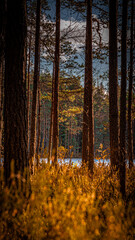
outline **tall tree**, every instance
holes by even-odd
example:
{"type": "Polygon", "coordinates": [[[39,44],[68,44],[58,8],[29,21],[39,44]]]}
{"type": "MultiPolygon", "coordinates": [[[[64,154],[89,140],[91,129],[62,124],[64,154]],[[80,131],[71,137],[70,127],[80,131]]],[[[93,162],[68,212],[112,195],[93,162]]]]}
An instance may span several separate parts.
{"type": "Polygon", "coordinates": [[[13,1],[7,0],[7,19],[5,39],[5,71],[4,106],[4,167],[5,181],[8,186],[11,172],[11,160],[14,159],[14,172],[18,173],[19,170],[23,175],[24,168],[28,166],[27,155],[27,127],[26,120],[27,122],[26,103],[26,94],[25,75],[25,71],[24,67],[25,63],[25,56],[26,30],[26,0],[15,0],[13,1]]]}
{"type": "Polygon", "coordinates": [[[94,134],[93,109],[93,88],[92,84],[93,80],[92,75],[92,2],[91,0],[87,0],[87,14],[86,33],[86,44],[85,63],[85,77],[84,96],[84,102],[83,121],[83,135],[82,154],[82,161],[87,163],[91,172],[93,172],[94,154],[94,134]]]}
{"type": "Polygon", "coordinates": [[[41,105],[40,92],[40,88],[39,86],[38,93],[38,114],[37,129],[37,146],[36,153],[37,157],[36,155],[37,161],[37,169],[39,166],[39,153],[40,141],[41,127],[41,105]]]}
{"type": "Polygon", "coordinates": [[[2,148],[2,144],[3,128],[3,108],[4,92],[4,60],[1,64],[0,69],[0,160],[1,158],[2,148]]]}
{"type": "Polygon", "coordinates": [[[109,120],[110,128],[109,126],[110,132],[110,156],[111,164],[112,168],[117,167],[118,167],[118,84],[117,65],[117,4],[117,0],[110,0],[109,3],[109,120]]]}
{"type": "Polygon", "coordinates": [[[53,67],[52,82],[52,92],[51,107],[51,112],[50,121],[50,125],[49,140],[48,155],[48,163],[50,163],[51,156],[52,144],[53,130],[54,113],[54,64],[53,62],[53,67]]]}
{"type": "Polygon", "coordinates": [[[133,145],[132,128],[132,119],[131,115],[132,107],[132,96],[133,80],[133,19],[134,13],[133,4],[133,0],[132,1],[131,18],[131,33],[130,42],[131,40],[130,45],[130,67],[129,80],[129,84],[128,101],[128,155],[129,163],[129,167],[130,169],[133,165],[133,145]]]}
{"type": "Polygon", "coordinates": [[[36,121],[37,103],[37,94],[38,90],[39,74],[39,66],[40,48],[40,22],[41,4],[41,0],[37,0],[36,18],[36,25],[35,42],[35,55],[34,70],[34,74],[33,91],[32,104],[31,121],[30,139],[30,146],[29,159],[31,163],[31,167],[33,168],[33,165],[35,160],[36,136],[36,121]]]}
{"type": "Polygon", "coordinates": [[[57,163],[58,157],[58,140],[59,136],[58,129],[58,124],[59,106],[59,95],[58,97],[59,89],[59,71],[60,53],[60,0],[56,0],[56,34],[55,51],[55,72],[54,89],[54,112],[53,129],[53,143],[52,156],[52,160],[56,163],[57,163]]]}
{"type": "Polygon", "coordinates": [[[5,0],[1,0],[0,5],[0,69],[1,67],[2,62],[3,60],[4,54],[4,50],[5,34],[5,22],[6,24],[5,19],[6,21],[5,17],[6,11],[5,13],[6,9],[6,2],[5,0]]]}
{"type": "Polygon", "coordinates": [[[89,109],[88,113],[89,121],[89,165],[89,169],[93,174],[94,158],[94,125],[93,100],[93,84],[92,67],[92,0],[87,0],[87,28],[89,28],[85,31],[87,31],[86,40],[87,38],[86,43],[87,47],[86,54],[86,68],[88,80],[88,84],[89,94],[88,98],[89,100],[89,109]]]}
{"type": "MultiPolygon", "coordinates": [[[[28,123],[28,152],[29,150],[29,136],[30,120],[30,76],[31,64],[30,60],[31,62],[31,56],[32,40],[32,35],[31,30],[32,32],[31,19],[30,22],[30,29],[29,38],[29,42],[28,46],[29,44],[28,50],[29,48],[28,53],[28,62],[27,77],[27,86],[28,84],[27,89],[27,105],[28,117],[28,121],[27,119],[28,123]]],[[[30,8],[31,6],[31,0],[30,1],[30,8]]]]}
{"type": "Polygon", "coordinates": [[[0,3],[0,158],[1,160],[1,155],[2,139],[3,123],[3,79],[4,79],[3,74],[4,70],[3,72],[4,66],[4,53],[5,43],[4,45],[5,41],[5,27],[6,19],[5,19],[6,4],[5,0],[2,0],[0,3]]]}
{"type": "Polygon", "coordinates": [[[123,198],[125,195],[125,154],[125,142],[126,124],[126,88],[127,70],[127,12],[128,2],[127,0],[123,0],[122,9],[122,27],[121,46],[121,86],[120,105],[120,156],[119,160],[120,172],[120,185],[121,191],[123,198]]]}

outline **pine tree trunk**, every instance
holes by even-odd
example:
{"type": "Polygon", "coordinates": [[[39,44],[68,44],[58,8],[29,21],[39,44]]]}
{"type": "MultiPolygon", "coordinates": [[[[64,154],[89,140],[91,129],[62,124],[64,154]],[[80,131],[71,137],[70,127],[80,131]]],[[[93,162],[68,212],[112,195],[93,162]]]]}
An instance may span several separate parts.
{"type": "Polygon", "coordinates": [[[45,114],[45,148],[47,148],[47,114],[45,114]]]}
{"type": "Polygon", "coordinates": [[[59,139],[58,128],[58,124],[59,106],[59,71],[60,53],[60,0],[56,0],[56,35],[55,52],[55,73],[54,90],[54,113],[53,130],[53,146],[52,155],[52,159],[55,164],[57,164],[58,156],[58,143],[59,139]]]}
{"type": "Polygon", "coordinates": [[[31,164],[31,169],[34,169],[35,154],[36,146],[36,124],[37,116],[36,118],[37,106],[37,93],[38,89],[39,71],[39,66],[40,48],[40,20],[41,4],[41,0],[37,0],[37,4],[36,21],[36,28],[35,45],[35,57],[34,72],[34,76],[33,91],[32,104],[31,121],[30,141],[30,145],[29,160],[31,164]]]}
{"type": "Polygon", "coordinates": [[[54,112],[54,71],[55,73],[54,66],[54,62],[53,64],[53,68],[52,83],[52,98],[51,103],[52,101],[51,106],[51,116],[50,120],[51,118],[50,123],[50,127],[49,142],[48,157],[48,163],[50,163],[51,155],[52,148],[52,144],[53,130],[53,126],[54,112]]]}
{"type": "Polygon", "coordinates": [[[1,65],[3,62],[4,55],[5,39],[5,34],[6,20],[6,16],[5,18],[6,14],[6,4],[5,0],[1,0],[0,5],[0,68],[2,67],[1,65]]]}
{"type": "Polygon", "coordinates": [[[5,39],[5,31],[6,17],[5,19],[6,13],[6,4],[5,0],[1,0],[0,7],[0,161],[1,159],[1,155],[2,143],[2,139],[3,123],[3,71],[4,59],[4,55],[5,39]]]}
{"type": "Polygon", "coordinates": [[[3,93],[4,88],[3,84],[4,85],[3,73],[4,75],[3,70],[3,63],[1,63],[0,70],[0,161],[1,159],[2,154],[1,156],[2,152],[2,140],[3,126],[3,101],[4,99],[3,100],[4,94],[3,96],[4,91],[3,93]]]}
{"type": "Polygon", "coordinates": [[[133,144],[132,127],[132,119],[131,115],[132,109],[132,95],[133,79],[133,18],[134,14],[133,5],[133,0],[132,0],[131,21],[131,35],[130,52],[130,67],[129,82],[129,86],[128,103],[128,154],[129,164],[129,168],[132,168],[133,164],[133,144]]]}
{"type": "Polygon", "coordinates": [[[29,150],[29,144],[30,132],[29,134],[30,128],[30,119],[29,121],[30,117],[30,67],[31,53],[31,33],[30,31],[29,43],[29,47],[28,62],[28,84],[27,99],[27,104],[28,118],[28,152],[29,150]]]}
{"type": "Polygon", "coordinates": [[[72,116],[70,119],[70,146],[72,146],[72,116]]]}
{"type": "Polygon", "coordinates": [[[2,100],[2,90],[3,80],[3,76],[2,71],[3,73],[2,68],[2,62],[0,65],[0,162],[1,160],[1,156],[2,142],[2,111],[3,113],[2,109],[3,111],[2,100]]]}
{"type": "Polygon", "coordinates": [[[44,149],[46,146],[46,118],[45,105],[44,106],[44,149]]]}
{"type": "Polygon", "coordinates": [[[70,124],[68,127],[68,151],[70,157],[70,124]]]}
{"type": "MultiPolygon", "coordinates": [[[[132,123],[133,133],[133,159],[135,159],[135,118],[132,123]]],[[[134,106],[133,115],[135,112],[135,108],[134,106]]],[[[131,166],[132,168],[132,165],[131,166]]]]}
{"type": "Polygon", "coordinates": [[[28,166],[27,155],[27,127],[26,96],[25,73],[25,54],[26,32],[26,0],[15,1],[7,0],[7,19],[5,41],[5,71],[4,106],[4,167],[5,181],[7,185],[9,185],[11,172],[11,161],[14,160],[14,171],[16,175],[20,171],[23,176],[24,168],[28,166]]]}
{"type": "Polygon", "coordinates": [[[125,149],[125,142],[126,124],[126,87],[127,69],[127,28],[127,10],[128,4],[127,0],[123,0],[122,19],[122,28],[121,47],[121,87],[120,106],[120,156],[119,160],[120,168],[120,188],[123,198],[125,197],[125,156],[126,158],[125,149]]]}
{"type": "Polygon", "coordinates": [[[37,149],[36,153],[37,157],[37,169],[39,166],[39,152],[40,140],[41,126],[40,127],[41,123],[40,117],[41,113],[41,107],[40,92],[40,88],[38,91],[38,116],[37,131],[37,149]]]}
{"type": "Polygon", "coordinates": [[[82,162],[88,164],[89,169],[93,174],[94,154],[94,130],[93,111],[93,89],[92,82],[93,84],[92,71],[92,2],[91,0],[87,0],[87,14],[86,33],[86,45],[85,64],[85,77],[84,96],[84,102],[83,121],[83,135],[82,154],[82,162]]]}
{"type": "Polygon", "coordinates": [[[87,69],[90,69],[88,70],[89,86],[89,112],[88,110],[89,116],[89,165],[89,169],[93,175],[94,158],[94,120],[93,103],[93,85],[92,68],[92,2],[91,0],[88,6],[88,11],[89,13],[87,19],[88,17],[88,28],[89,26],[88,33],[88,52],[89,50],[88,57],[87,69]]]}
{"type": "Polygon", "coordinates": [[[110,134],[110,158],[112,170],[114,168],[118,168],[118,85],[117,66],[117,0],[110,0],[109,3],[109,51],[109,114],[110,134]]]}

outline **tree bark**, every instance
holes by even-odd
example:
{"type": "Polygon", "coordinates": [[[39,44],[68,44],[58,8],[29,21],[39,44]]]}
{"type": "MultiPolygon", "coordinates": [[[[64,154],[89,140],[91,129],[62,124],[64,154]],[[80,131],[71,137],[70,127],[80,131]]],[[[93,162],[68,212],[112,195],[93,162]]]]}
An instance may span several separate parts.
{"type": "Polygon", "coordinates": [[[13,1],[7,0],[7,19],[5,41],[5,77],[4,100],[4,169],[5,181],[6,185],[9,185],[11,172],[11,161],[14,160],[14,168],[13,170],[16,175],[20,171],[22,176],[24,172],[24,168],[28,166],[27,149],[27,127],[26,96],[25,73],[25,56],[26,30],[26,1],[22,0],[18,1],[18,0],[13,1]]]}
{"type": "Polygon", "coordinates": [[[93,102],[93,84],[92,67],[92,1],[93,0],[89,1],[88,9],[89,13],[88,16],[88,20],[87,20],[89,28],[88,31],[88,52],[89,50],[88,57],[87,69],[90,69],[88,70],[89,86],[89,120],[89,165],[89,169],[93,175],[94,158],[94,119],[93,102]]]}
{"type": "Polygon", "coordinates": [[[38,94],[38,116],[37,131],[37,149],[36,153],[37,157],[37,170],[39,166],[39,152],[40,140],[41,126],[41,118],[40,120],[41,116],[40,117],[41,113],[41,106],[40,93],[40,89],[39,87],[38,94]]]}
{"type": "Polygon", "coordinates": [[[55,71],[54,64],[53,62],[53,67],[52,82],[52,97],[51,110],[51,114],[50,127],[49,142],[48,157],[48,163],[50,163],[51,155],[52,148],[52,144],[53,130],[53,126],[54,122],[53,124],[54,114],[54,75],[55,71]]]}
{"type": "Polygon", "coordinates": [[[1,155],[2,143],[2,139],[3,123],[3,73],[4,61],[5,45],[5,32],[6,20],[5,15],[6,17],[6,4],[5,0],[1,0],[0,7],[0,161],[1,159],[1,155]]]}
{"type": "Polygon", "coordinates": [[[132,111],[132,95],[133,79],[133,19],[134,13],[133,4],[133,0],[132,0],[132,4],[131,17],[131,35],[130,52],[130,65],[129,82],[129,86],[128,103],[128,154],[129,164],[129,168],[132,168],[133,164],[133,144],[132,127],[132,119],[131,115],[132,111]]]}
{"type": "Polygon", "coordinates": [[[5,18],[6,14],[6,2],[5,0],[1,0],[0,7],[0,67],[1,69],[1,65],[3,61],[4,55],[5,39],[5,34],[6,20],[6,16],[5,18]]]}
{"type": "MultiPolygon", "coordinates": [[[[135,118],[132,122],[133,134],[133,159],[135,159],[135,118]]],[[[133,112],[135,113],[135,107],[133,112]]]]}
{"type": "Polygon", "coordinates": [[[54,116],[53,133],[53,146],[52,155],[52,159],[55,164],[57,164],[58,156],[58,143],[59,139],[58,128],[58,124],[59,106],[59,71],[60,53],[60,0],[56,0],[56,34],[55,51],[55,73],[54,90],[54,116]]]}
{"type": "Polygon", "coordinates": [[[31,164],[31,170],[34,166],[35,157],[36,139],[36,124],[37,116],[36,118],[37,106],[37,93],[38,89],[39,75],[39,66],[40,48],[40,20],[41,4],[41,0],[37,0],[36,20],[36,27],[35,44],[35,56],[34,73],[34,77],[33,90],[32,105],[31,122],[30,139],[30,145],[29,160],[31,164]]]}
{"type": "Polygon", "coordinates": [[[82,154],[82,162],[88,164],[89,169],[93,174],[94,154],[94,130],[93,111],[93,88],[92,83],[93,85],[92,70],[92,2],[91,0],[87,0],[87,14],[86,33],[86,44],[85,63],[85,77],[84,96],[84,102],[83,121],[83,135],[82,154]]]}
{"type": "Polygon", "coordinates": [[[3,74],[4,76],[3,66],[4,68],[3,63],[1,63],[0,68],[0,159],[1,161],[2,147],[2,143],[3,127],[3,108],[4,92],[4,87],[3,84],[4,86],[4,81],[3,74]]]}
{"type": "Polygon", "coordinates": [[[120,106],[120,156],[119,160],[120,174],[120,190],[124,199],[125,196],[125,159],[126,155],[125,146],[125,142],[126,124],[126,87],[127,69],[127,10],[128,4],[127,0],[123,0],[123,3],[122,8],[123,6],[122,13],[122,28],[121,47],[121,87],[120,106]]]}
{"type": "Polygon", "coordinates": [[[46,146],[46,113],[45,104],[44,107],[44,149],[46,146]]]}
{"type": "Polygon", "coordinates": [[[31,65],[30,67],[31,63],[30,65],[31,55],[31,31],[30,33],[29,42],[29,46],[28,61],[28,84],[27,99],[27,104],[28,118],[28,153],[29,151],[29,144],[30,132],[29,134],[30,128],[30,69],[31,65]]]}
{"type": "Polygon", "coordinates": [[[109,115],[110,143],[110,158],[112,170],[114,168],[118,168],[118,83],[117,64],[117,0],[110,0],[109,3],[109,115]]]}

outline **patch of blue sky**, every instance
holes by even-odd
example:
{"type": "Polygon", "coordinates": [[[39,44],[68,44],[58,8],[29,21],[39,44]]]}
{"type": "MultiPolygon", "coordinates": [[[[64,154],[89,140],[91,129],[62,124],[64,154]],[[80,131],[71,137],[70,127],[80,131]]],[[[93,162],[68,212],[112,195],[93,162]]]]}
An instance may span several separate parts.
{"type": "MultiPolygon", "coordinates": [[[[76,53],[77,59],[75,60],[77,64],[84,65],[85,63],[85,34],[86,36],[85,29],[86,25],[85,16],[85,12],[83,12],[83,14],[72,9],[71,5],[70,9],[61,7],[61,36],[66,35],[65,39],[66,41],[70,41],[72,48],[72,49],[76,49],[76,53]]],[[[97,59],[93,59],[93,74],[94,82],[100,82],[104,79],[100,77],[104,75],[104,73],[108,71],[108,56],[105,63],[104,59],[101,64],[101,60],[97,59]]],[[[106,28],[102,27],[102,24],[100,24],[100,28],[101,27],[100,31],[102,39],[103,44],[109,45],[108,44],[109,36],[109,32],[107,26],[106,28]]],[[[93,36],[94,40],[93,45],[93,49],[98,51],[98,46],[99,38],[98,34],[96,30],[97,26],[96,22],[93,22],[93,36]]],[[[55,22],[56,1],[54,0],[50,0],[48,1],[50,8],[50,9],[49,13],[51,17],[51,21],[55,22]]],[[[75,75],[79,74],[77,75],[81,76],[81,82],[83,86],[84,78],[84,68],[79,68],[81,69],[75,67],[75,69],[70,70],[72,69],[66,70],[65,68],[66,71],[70,71],[75,75]]],[[[42,61],[41,64],[41,71],[45,71],[47,67],[52,74],[52,67],[53,69],[52,63],[47,63],[46,61],[42,61]]],[[[68,57],[64,54],[61,58],[62,65],[64,66],[64,63],[69,61],[73,57],[68,57]]],[[[98,18],[99,16],[99,11],[100,10],[95,7],[93,7],[93,14],[94,18],[98,18]]],[[[108,11],[108,9],[106,6],[102,6],[102,7],[104,11],[108,11]]],[[[98,19],[99,23],[100,23],[100,19],[98,19]]],[[[96,1],[94,1],[95,3],[96,5],[96,1]]],[[[107,78],[106,81],[104,82],[107,82],[107,78]]]]}

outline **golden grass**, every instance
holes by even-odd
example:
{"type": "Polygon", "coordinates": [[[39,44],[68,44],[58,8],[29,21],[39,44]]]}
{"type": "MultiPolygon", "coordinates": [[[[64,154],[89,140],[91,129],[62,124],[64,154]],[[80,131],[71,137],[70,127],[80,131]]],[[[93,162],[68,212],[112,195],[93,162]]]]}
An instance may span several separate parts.
{"type": "Polygon", "coordinates": [[[75,166],[64,164],[56,168],[47,164],[42,165],[38,171],[36,171],[34,176],[31,176],[31,188],[32,192],[29,199],[25,197],[17,189],[15,192],[15,180],[11,186],[11,189],[1,187],[0,200],[0,240],[8,239],[17,240],[21,239],[40,240],[49,240],[53,239],[62,240],[112,240],[116,239],[123,240],[130,240],[135,239],[135,202],[134,198],[135,184],[135,169],[133,169],[131,173],[127,168],[127,179],[126,184],[127,202],[123,202],[120,193],[119,183],[117,174],[111,176],[110,170],[109,166],[105,166],[100,163],[94,166],[94,175],[92,179],[86,167],[82,168],[75,166]]]}

